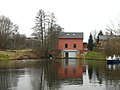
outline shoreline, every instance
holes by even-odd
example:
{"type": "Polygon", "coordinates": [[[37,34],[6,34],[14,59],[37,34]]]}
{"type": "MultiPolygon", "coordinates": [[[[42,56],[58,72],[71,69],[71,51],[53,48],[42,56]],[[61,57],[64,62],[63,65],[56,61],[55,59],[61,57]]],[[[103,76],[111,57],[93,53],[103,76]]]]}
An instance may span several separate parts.
{"type": "Polygon", "coordinates": [[[30,59],[36,59],[39,57],[30,49],[26,49],[28,50],[11,50],[7,51],[9,50],[5,51],[0,51],[0,60],[17,60],[30,59]]]}
{"type": "MultiPolygon", "coordinates": [[[[33,49],[27,49],[25,50],[14,50],[0,51],[0,60],[22,60],[27,59],[25,60],[30,59],[39,59],[41,58],[37,56],[32,50],[33,49]]],[[[85,56],[80,58],[76,58],[76,59],[85,60],[83,59],[88,60],[103,60],[101,61],[106,60],[106,55],[104,53],[100,52],[90,51],[90,52],[85,55],[85,56]]],[[[63,58],[53,58],[56,59],[65,59],[63,58]]],[[[48,59],[47,57],[46,59],[48,59]]]]}

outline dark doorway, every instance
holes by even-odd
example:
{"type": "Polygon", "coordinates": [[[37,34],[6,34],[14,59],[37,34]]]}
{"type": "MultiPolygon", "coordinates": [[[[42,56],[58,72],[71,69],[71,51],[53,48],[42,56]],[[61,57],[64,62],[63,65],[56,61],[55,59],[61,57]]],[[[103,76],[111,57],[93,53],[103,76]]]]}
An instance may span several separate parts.
{"type": "Polygon", "coordinates": [[[68,66],[68,58],[66,58],[65,61],[65,66],[68,66]]]}
{"type": "Polygon", "coordinates": [[[69,57],[69,53],[67,52],[65,52],[65,58],[68,58],[69,57]]]}

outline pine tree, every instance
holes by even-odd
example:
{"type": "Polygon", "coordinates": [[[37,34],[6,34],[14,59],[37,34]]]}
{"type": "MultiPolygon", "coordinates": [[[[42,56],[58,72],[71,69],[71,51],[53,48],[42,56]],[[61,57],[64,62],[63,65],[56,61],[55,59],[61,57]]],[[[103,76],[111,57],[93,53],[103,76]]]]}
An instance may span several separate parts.
{"type": "Polygon", "coordinates": [[[99,36],[102,35],[103,35],[103,33],[101,29],[100,32],[98,34],[97,39],[97,43],[99,43],[99,36]]]}
{"type": "Polygon", "coordinates": [[[88,50],[93,50],[94,45],[93,42],[92,34],[90,32],[90,35],[88,41],[88,45],[87,46],[88,50]]]}

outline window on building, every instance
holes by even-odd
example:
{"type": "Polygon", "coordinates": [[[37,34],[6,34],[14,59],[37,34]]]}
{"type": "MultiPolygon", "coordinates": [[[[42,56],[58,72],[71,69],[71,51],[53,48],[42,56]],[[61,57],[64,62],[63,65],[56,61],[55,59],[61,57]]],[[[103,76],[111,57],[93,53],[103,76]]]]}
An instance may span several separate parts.
{"type": "Polygon", "coordinates": [[[68,48],[68,44],[66,42],[65,47],[66,48],[68,48]]]}
{"type": "Polygon", "coordinates": [[[76,44],[73,44],[73,48],[76,48],[76,44]]]}

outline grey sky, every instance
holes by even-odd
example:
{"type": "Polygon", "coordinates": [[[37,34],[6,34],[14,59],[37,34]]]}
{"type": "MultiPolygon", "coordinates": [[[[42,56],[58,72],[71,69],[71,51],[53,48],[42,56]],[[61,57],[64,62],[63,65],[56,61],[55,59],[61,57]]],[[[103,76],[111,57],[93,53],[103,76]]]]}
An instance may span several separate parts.
{"type": "Polygon", "coordinates": [[[42,9],[47,12],[49,11],[50,13],[54,12],[57,19],[57,23],[63,27],[65,31],[72,32],[84,32],[84,41],[88,41],[87,40],[91,31],[95,30],[95,29],[99,31],[100,29],[105,30],[107,24],[110,24],[110,20],[114,21],[115,19],[119,17],[120,13],[120,0],[0,0],[0,15],[5,15],[5,16],[10,18],[13,22],[19,25],[19,31],[21,34],[25,34],[29,37],[32,32],[32,29],[31,29],[34,25],[35,16],[40,9],[42,9]]]}

